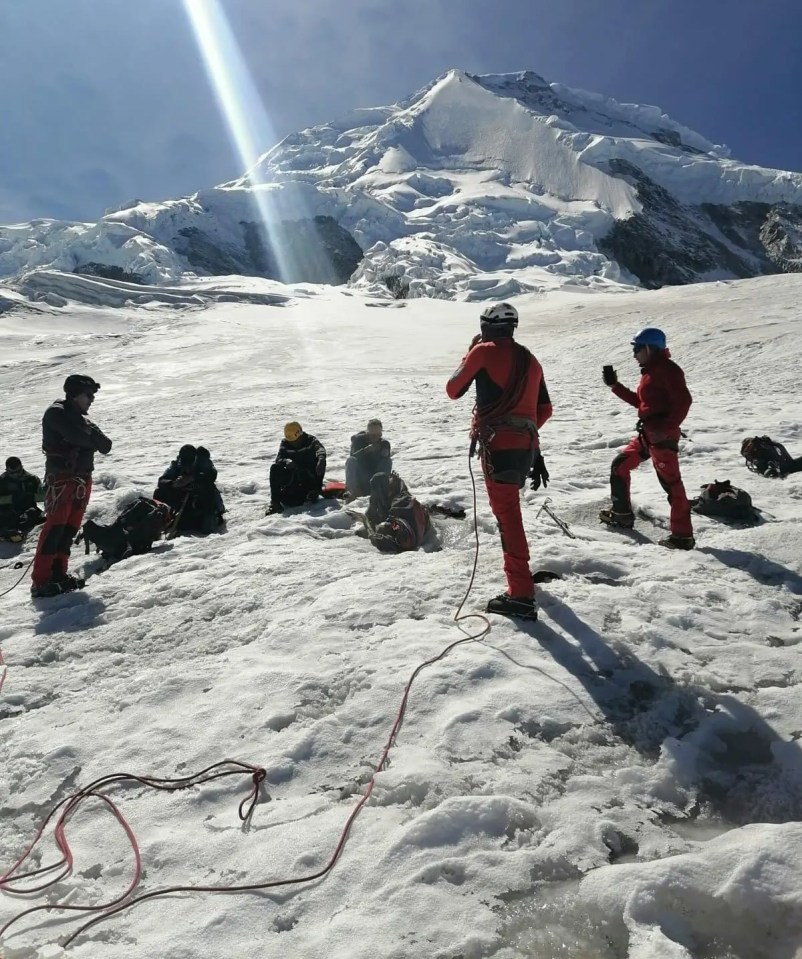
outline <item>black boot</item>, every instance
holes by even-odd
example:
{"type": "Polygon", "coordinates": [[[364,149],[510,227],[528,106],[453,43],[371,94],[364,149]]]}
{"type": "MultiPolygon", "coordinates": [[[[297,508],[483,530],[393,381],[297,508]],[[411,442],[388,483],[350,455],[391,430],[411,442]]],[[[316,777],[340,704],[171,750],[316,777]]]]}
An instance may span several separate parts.
{"type": "Polygon", "coordinates": [[[514,597],[504,593],[490,600],[487,605],[486,611],[494,614],[530,620],[537,620],[538,614],[535,599],[531,597],[514,597]]]}
{"type": "Polygon", "coordinates": [[[669,549],[682,550],[693,550],[695,547],[695,540],[693,536],[689,537],[684,537],[676,536],[672,535],[659,541],[659,545],[669,549]]]}
{"type": "Polygon", "coordinates": [[[632,529],[634,526],[634,514],[630,511],[619,512],[612,509],[602,509],[599,514],[600,521],[608,526],[626,529],[632,529]]]}
{"type": "Polygon", "coordinates": [[[56,580],[51,580],[39,586],[31,586],[31,598],[49,598],[84,588],[85,581],[66,573],[63,578],[56,580]]]}
{"type": "Polygon", "coordinates": [[[85,580],[66,572],[61,578],[57,580],[58,584],[62,587],[62,592],[68,592],[83,589],[85,585],[85,580]]]}

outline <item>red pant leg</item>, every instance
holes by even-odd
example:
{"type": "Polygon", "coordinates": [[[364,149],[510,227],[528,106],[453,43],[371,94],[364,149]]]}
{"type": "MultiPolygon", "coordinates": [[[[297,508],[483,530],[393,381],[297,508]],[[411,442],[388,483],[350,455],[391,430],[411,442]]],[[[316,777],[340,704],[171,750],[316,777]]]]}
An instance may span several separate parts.
{"type": "Polygon", "coordinates": [[[32,573],[32,584],[37,587],[66,574],[68,561],[72,542],[81,524],[91,492],[91,479],[69,477],[55,479],[49,483],[45,502],[46,520],[39,537],[32,573]]]}
{"type": "Polygon", "coordinates": [[[504,561],[504,569],[508,584],[508,595],[519,597],[534,597],[534,588],[529,567],[529,549],[523,526],[518,485],[510,483],[499,483],[485,476],[485,481],[492,510],[498,522],[501,538],[504,561]]]}
{"type": "Polygon", "coordinates": [[[612,509],[616,512],[632,512],[630,495],[631,477],[631,472],[639,466],[648,456],[640,439],[637,435],[627,445],[614,459],[611,465],[611,489],[612,509]]]}
{"type": "Polygon", "coordinates": [[[670,525],[672,535],[680,537],[689,537],[693,536],[690,507],[681,477],[677,452],[669,449],[657,448],[653,446],[650,450],[652,461],[661,485],[666,492],[671,509],[670,516],[670,525]]]}

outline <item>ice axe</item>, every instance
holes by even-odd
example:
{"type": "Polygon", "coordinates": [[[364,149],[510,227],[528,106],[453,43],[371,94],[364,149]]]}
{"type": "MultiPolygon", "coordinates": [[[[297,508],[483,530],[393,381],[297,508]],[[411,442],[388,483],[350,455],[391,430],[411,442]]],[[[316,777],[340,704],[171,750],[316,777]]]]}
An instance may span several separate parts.
{"type": "Polygon", "coordinates": [[[163,538],[168,541],[177,535],[179,525],[185,509],[192,493],[188,492],[185,496],[180,508],[173,521],[168,527],[163,538]]]}

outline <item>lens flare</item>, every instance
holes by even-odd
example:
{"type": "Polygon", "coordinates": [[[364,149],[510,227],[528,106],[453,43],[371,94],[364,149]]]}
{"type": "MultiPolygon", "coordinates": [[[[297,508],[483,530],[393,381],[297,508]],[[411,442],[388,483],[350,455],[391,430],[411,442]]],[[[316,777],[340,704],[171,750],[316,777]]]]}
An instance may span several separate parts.
{"type": "Polygon", "coordinates": [[[311,228],[304,231],[302,244],[287,231],[286,221],[312,220],[300,194],[303,184],[279,187],[265,182],[257,161],[267,146],[276,142],[275,133],[226,16],[216,0],[182,0],[203,60],[208,78],[233,143],[242,163],[262,230],[261,240],[269,258],[273,258],[280,281],[291,282],[312,276],[329,278],[334,276],[333,266],[311,228]]]}

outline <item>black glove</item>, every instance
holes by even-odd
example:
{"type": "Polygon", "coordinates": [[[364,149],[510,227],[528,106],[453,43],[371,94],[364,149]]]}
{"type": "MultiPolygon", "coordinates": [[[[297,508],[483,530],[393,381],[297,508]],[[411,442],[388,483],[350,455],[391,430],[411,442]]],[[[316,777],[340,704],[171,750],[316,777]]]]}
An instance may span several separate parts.
{"type": "Polygon", "coordinates": [[[605,365],[603,368],[603,380],[605,384],[610,387],[617,384],[618,380],[616,372],[612,365],[605,365]]]}
{"type": "Polygon", "coordinates": [[[530,485],[532,490],[538,490],[542,485],[547,488],[550,476],[545,464],[544,458],[541,453],[537,450],[530,475],[531,479],[530,485]]]}

